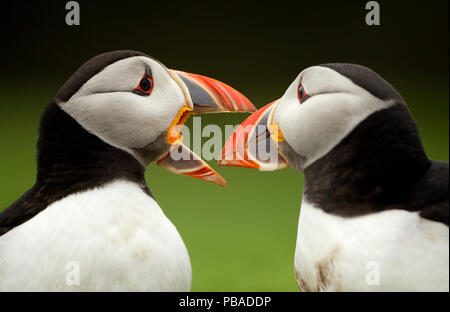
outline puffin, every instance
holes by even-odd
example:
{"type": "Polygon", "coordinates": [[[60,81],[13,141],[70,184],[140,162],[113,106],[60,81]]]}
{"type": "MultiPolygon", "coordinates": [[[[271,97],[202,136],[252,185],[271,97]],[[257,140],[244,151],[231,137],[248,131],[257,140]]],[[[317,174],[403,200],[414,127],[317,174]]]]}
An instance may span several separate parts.
{"type": "MultiPolygon", "coordinates": [[[[301,201],[294,261],[295,280],[300,291],[449,291],[449,163],[430,160],[425,153],[416,123],[403,98],[390,84],[374,71],[361,65],[342,63],[333,63],[308,67],[298,75],[281,98],[265,106],[249,116],[235,131],[225,144],[218,165],[252,168],[264,171],[279,170],[291,166],[303,174],[305,178],[301,201]]],[[[280,210],[283,206],[283,198],[279,198],[280,210]]]]}
{"type": "Polygon", "coordinates": [[[166,68],[161,62],[140,51],[122,50],[100,54],[87,61],[63,84],[42,114],[37,145],[37,175],[35,185],[0,214],[0,291],[190,291],[192,277],[190,259],[186,246],[176,228],[166,216],[155,200],[145,181],[144,174],[146,167],[153,162],[173,173],[189,176],[225,186],[225,180],[182,142],[182,126],[190,114],[222,112],[255,112],[255,108],[246,97],[231,87],[212,78],[166,68]]]}

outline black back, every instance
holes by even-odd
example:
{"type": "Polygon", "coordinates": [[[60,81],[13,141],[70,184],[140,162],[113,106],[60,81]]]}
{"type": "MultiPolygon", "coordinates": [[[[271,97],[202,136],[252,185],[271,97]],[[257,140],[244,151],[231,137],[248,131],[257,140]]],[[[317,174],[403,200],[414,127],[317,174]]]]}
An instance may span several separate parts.
{"type": "Polygon", "coordinates": [[[62,87],[52,101],[45,110],[41,118],[37,148],[37,166],[38,170],[36,184],[20,198],[0,214],[0,235],[25,222],[54,202],[74,193],[80,192],[99,187],[109,182],[119,179],[131,181],[139,184],[144,191],[151,196],[144,177],[145,168],[130,154],[106,143],[80,126],[75,120],[61,109],[56,103],[60,101],[66,101],[89,79],[108,65],[114,62],[127,57],[146,54],[133,51],[117,51],[103,54],[95,57],[84,64],[78,70],[62,87]]]}

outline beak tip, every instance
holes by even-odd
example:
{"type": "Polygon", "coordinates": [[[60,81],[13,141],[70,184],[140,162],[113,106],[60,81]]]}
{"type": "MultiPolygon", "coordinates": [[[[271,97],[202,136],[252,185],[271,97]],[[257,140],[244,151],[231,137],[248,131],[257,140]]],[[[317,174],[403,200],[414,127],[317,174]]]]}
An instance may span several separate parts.
{"type": "Polygon", "coordinates": [[[223,177],[219,176],[217,177],[221,177],[215,181],[215,185],[216,184],[224,188],[227,188],[228,187],[226,181],[223,177]]]}

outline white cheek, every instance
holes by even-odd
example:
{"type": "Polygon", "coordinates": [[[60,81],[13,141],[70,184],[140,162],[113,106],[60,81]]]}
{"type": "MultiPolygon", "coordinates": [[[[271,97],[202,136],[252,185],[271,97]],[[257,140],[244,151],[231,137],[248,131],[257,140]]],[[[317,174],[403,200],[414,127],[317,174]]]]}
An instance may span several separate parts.
{"type": "Polygon", "coordinates": [[[181,108],[186,102],[182,91],[178,84],[171,78],[166,68],[157,62],[145,57],[134,57],[119,61],[107,67],[84,84],[80,89],[68,102],[60,103],[61,108],[74,118],[88,131],[113,146],[126,150],[142,148],[155,141],[161,134],[165,133],[181,108]],[[154,82],[152,93],[148,96],[140,96],[132,92],[136,87],[145,71],[145,66],[150,66],[154,82]]]}
{"type": "Polygon", "coordinates": [[[179,98],[162,98],[156,99],[152,96],[146,97],[136,95],[130,92],[116,92],[110,93],[95,94],[73,98],[70,102],[61,104],[61,107],[74,118],[87,130],[113,146],[129,149],[136,148],[141,148],[156,140],[159,136],[167,130],[180,107],[175,102],[179,98]]]}
{"type": "Polygon", "coordinates": [[[328,93],[337,93],[342,92],[360,94],[364,93],[365,91],[357,86],[347,78],[341,75],[335,71],[329,68],[317,66],[313,66],[304,71],[303,76],[303,84],[305,88],[309,94],[328,93]]]}
{"type": "Polygon", "coordinates": [[[375,111],[388,107],[391,103],[382,101],[367,93],[356,94],[344,93],[335,93],[333,94],[325,94],[314,96],[309,99],[304,103],[300,104],[297,99],[293,100],[284,100],[280,105],[275,115],[275,120],[279,125],[287,141],[295,151],[306,159],[304,166],[305,167],[327,154],[331,150],[337,145],[360,123],[375,111]]]}

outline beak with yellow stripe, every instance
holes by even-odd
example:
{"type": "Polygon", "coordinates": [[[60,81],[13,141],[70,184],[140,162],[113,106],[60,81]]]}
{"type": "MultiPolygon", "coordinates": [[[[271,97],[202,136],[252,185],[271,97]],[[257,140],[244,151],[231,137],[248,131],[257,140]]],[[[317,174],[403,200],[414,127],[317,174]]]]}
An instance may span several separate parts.
{"type": "Polygon", "coordinates": [[[219,162],[219,166],[227,166],[244,167],[258,169],[262,171],[268,171],[279,170],[288,167],[288,163],[279,151],[280,145],[284,144],[285,140],[280,128],[273,120],[274,116],[279,100],[277,100],[263,107],[248,117],[235,131],[225,144],[219,162]]]}
{"type": "Polygon", "coordinates": [[[171,172],[205,180],[226,187],[225,179],[222,177],[198,156],[193,153],[189,148],[182,144],[183,139],[180,131],[185,122],[191,114],[197,114],[227,112],[254,112],[257,110],[250,101],[242,94],[226,84],[211,78],[200,75],[183,72],[181,71],[169,70],[169,74],[179,85],[185,97],[186,103],[180,110],[172,122],[166,134],[166,139],[171,149],[156,162],[159,166],[171,172]],[[182,157],[173,157],[174,154],[183,155],[182,157]]]}

